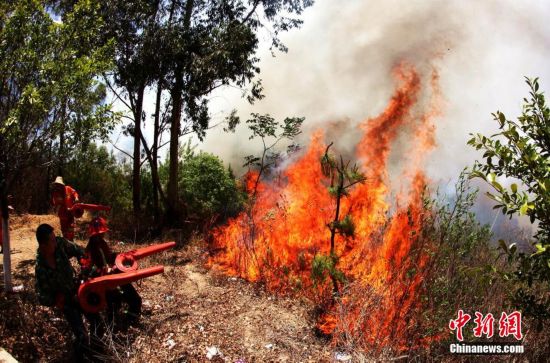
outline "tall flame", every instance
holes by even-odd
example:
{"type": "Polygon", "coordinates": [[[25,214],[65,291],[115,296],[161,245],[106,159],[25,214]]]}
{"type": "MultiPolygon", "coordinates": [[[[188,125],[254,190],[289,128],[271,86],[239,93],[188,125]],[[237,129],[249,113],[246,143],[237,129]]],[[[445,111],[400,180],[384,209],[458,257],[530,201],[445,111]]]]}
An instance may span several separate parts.
{"type": "MultiPolygon", "coordinates": [[[[419,297],[423,274],[428,265],[430,242],[422,238],[422,222],[428,212],[424,207],[422,197],[427,181],[421,169],[423,160],[428,151],[435,146],[433,120],[440,115],[441,96],[439,91],[437,71],[433,70],[430,82],[432,92],[425,111],[419,109],[418,105],[422,99],[422,78],[411,65],[402,62],[393,71],[398,85],[388,105],[379,116],[365,121],[360,125],[363,135],[356,147],[356,157],[367,178],[365,183],[354,186],[341,205],[342,215],[350,215],[355,225],[354,237],[337,236],[335,246],[338,258],[337,267],[344,275],[347,281],[336,302],[332,299],[319,323],[319,329],[336,337],[354,332],[365,349],[390,347],[400,351],[411,346],[411,330],[421,303],[419,297]],[[390,190],[388,168],[388,159],[397,138],[403,136],[403,130],[407,131],[412,149],[406,151],[406,166],[403,178],[409,186],[393,202],[388,200],[390,190]]],[[[318,301],[325,301],[332,291],[329,283],[318,284],[311,278],[312,261],[317,254],[329,255],[330,249],[330,231],[327,225],[335,216],[335,202],[327,190],[327,181],[321,169],[320,160],[326,149],[325,134],[319,130],[312,135],[310,145],[303,155],[284,170],[279,180],[261,181],[256,185],[257,174],[247,174],[247,185],[251,193],[256,190],[254,203],[245,211],[214,232],[214,242],[221,252],[212,257],[210,264],[232,274],[254,281],[263,281],[268,289],[281,293],[302,293],[318,301]]]]}

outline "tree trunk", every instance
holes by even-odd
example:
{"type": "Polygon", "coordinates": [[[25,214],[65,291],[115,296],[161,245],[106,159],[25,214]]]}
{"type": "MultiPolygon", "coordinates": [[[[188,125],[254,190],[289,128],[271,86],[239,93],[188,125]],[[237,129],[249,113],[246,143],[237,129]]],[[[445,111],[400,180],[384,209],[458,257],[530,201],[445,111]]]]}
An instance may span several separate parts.
{"type": "Polygon", "coordinates": [[[63,106],[63,110],[61,111],[61,115],[60,119],[61,123],[59,138],[58,164],[58,166],[57,175],[62,176],[63,176],[64,167],[65,163],[65,143],[66,145],[65,138],[66,127],[65,110],[65,106],[63,106]]]}
{"type": "Polygon", "coordinates": [[[158,170],[158,144],[160,133],[160,109],[162,90],[162,86],[160,80],[157,87],[156,103],[155,107],[154,128],[154,132],[152,150],[152,158],[151,169],[153,188],[153,213],[156,226],[160,224],[159,196],[158,196],[160,188],[161,188],[159,179],[158,170]]]}
{"type": "Polygon", "coordinates": [[[167,198],[168,198],[168,206],[166,216],[166,220],[170,225],[174,225],[177,221],[179,216],[178,195],[178,178],[179,154],[179,135],[183,102],[182,97],[183,85],[182,72],[181,67],[177,67],[175,74],[176,79],[173,89],[171,90],[171,94],[173,105],[172,109],[170,135],[169,166],[169,174],[167,198]]]}
{"type": "MultiPolygon", "coordinates": [[[[341,169],[336,168],[338,175],[338,180],[336,198],[336,206],[335,217],[332,223],[330,230],[331,234],[330,245],[330,257],[333,262],[333,268],[336,270],[337,259],[335,249],[335,239],[337,231],[336,225],[340,222],[340,216],[341,200],[344,194],[345,189],[344,186],[344,164],[341,159],[341,169]]],[[[338,297],[339,291],[338,286],[338,282],[335,275],[331,273],[331,278],[333,285],[333,295],[338,297]]]]}
{"type": "MultiPolygon", "coordinates": [[[[177,65],[174,71],[174,85],[170,91],[173,103],[171,119],[169,162],[168,199],[168,203],[166,217],[167,222],[173,226],[178,220],[180,216],[180,210],[178,200],[178,170],[179,162],[178,158],[179,150],[179,137],[182,111],[183,107],[183,77],[185,70],[184,66],[180,61],[177,65]]],[[[192,14],[194,6],[194,0],[187,0],[185,7],[185,15],[183,21],[183,29],[187,37],[190,29],[192,14]]]]}
{"type": "MultiPolygon", "coordinates": [[[[333,261],[334,270],[336,266],[337,260],[335,250],[335,238],[337,230],[336,225],[339,221],[340,208],[342,195],[343,191],[343,176],[339,171],[339,178],[336,201],[336,207],[335,216],[332,227],[330,229],[331,233],[330,248],[330,257],[333,261]]],[[[331,273],[331,278],[333,285],[333,292],[334,296],[337,296],[339,292],[338,286],[338,282],[335,276],[331,273]]]]}
{"type": "Polygon", "coordinates": [[[2,225],[3,263],[4,285],[4,289],[7,293],[12,291],[11,268],[11,252],[9,234],[9,215],[6,183],[5,166],[1,164],[0,177],[0,208],[2,217],[1,220],[2,225]]]}
{"type": "Polygon", "coordinates": [[[133,197],[133,211],[136,222],[139,221],[141,210],[141,179],[140,175],[141,161],[141,123],[143,107],[143,101],[145,86],[143,82],[138,89],[136,102],[134,112],[134,141],[133,164],[133,177],[132,181],[133,197]]]}

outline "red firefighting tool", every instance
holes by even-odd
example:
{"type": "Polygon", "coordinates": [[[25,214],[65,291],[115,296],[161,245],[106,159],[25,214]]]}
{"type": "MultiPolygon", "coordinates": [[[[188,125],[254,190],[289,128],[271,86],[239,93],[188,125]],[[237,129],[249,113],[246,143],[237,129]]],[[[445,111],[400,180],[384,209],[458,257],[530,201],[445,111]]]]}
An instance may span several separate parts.
{"type": "Polygon", "coordinates": [[[117,256],[115,262],[114,273],[90,279],[79,286],[78,293],[78,298],[80,305],[84,311],[91,313],[96,313],[106,308],[106,291],[115,289],[119,286],[134,282],[138,280],[159,274],[164,272],[164,266],[156,266],[142,269],[138,269],[138,260],[151,255],[157,253],[167,250],[175,246],[175,242],[169,242],[161,244],[150,246],[122,253],[117,256]]]}
{"type": "Polygon", "coordinates": [[[74,216],[78,218],[82,217],[84,210],[97,211],[110,211],[111,207],[109,206],[92,204],[80,203],[75,203],[70,209],[74,216]]]}
{"type": "Polygon", "coordinates": [[[150,246],[126,252],[118,254],[115,260],[115,266],[119,271],[123,272],[136,271],[138,268],[138,260],[150,256],[150,255],[164,251],[174,247],[176,242],[166,242],[166,243],[150,246]]]}

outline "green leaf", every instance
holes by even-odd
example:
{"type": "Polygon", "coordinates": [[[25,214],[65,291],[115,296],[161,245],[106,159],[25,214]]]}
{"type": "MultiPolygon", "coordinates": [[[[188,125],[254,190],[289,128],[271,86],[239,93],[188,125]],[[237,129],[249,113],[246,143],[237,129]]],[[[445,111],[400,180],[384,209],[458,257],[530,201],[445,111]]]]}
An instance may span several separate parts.
{"type": "Polygon", "coordinates": [[[480,171],[476,170],[474,170],[470,172],[468,176],[470,180],[471,179],[476,178],[480,178],[485,179],[485,175],[480,171]]]}
{"type": "Polygon", "coordinates": [[[500,192],[502,192],[504,190],[501,184],[500,183],[499,184],[496,180],[492,182],[492,185],[500,192]]]}
{"type": "Polygon", "coordinates": [[[526,215],[528,210],[528,205],[529,204],[525,203],[520,207],[519,212],[520,216],[522,215],[526,215]]]}
{"type": "Polygon", "coordinates": [[[544,246],[540,243],[536,243],[535,246],[537,250],[533,255],[538,255],[543,253],[547,251],[548,246],[544,246]]]}
{"type": "Polygon", "coordinates": [[[502,126],[505,123],[506,119],[505,115],[501,112],[498,113],[499,119],[499,120],[502,126]]]}

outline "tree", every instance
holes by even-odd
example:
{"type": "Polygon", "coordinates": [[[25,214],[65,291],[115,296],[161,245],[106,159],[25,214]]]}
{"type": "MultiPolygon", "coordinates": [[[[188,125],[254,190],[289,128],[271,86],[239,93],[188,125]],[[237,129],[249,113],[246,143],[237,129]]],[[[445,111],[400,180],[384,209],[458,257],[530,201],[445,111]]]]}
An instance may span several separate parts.
{"type": "MultiPolygon", "coordinates": [[[[486,194],[498,203],[494,206],[510,217],[516,215],[529,217],[531,222],[538,222],[535,237],[535,252],[519,251],[515,244],[508,247],[501,241],[501,246],[509,255],[511,261],[517,261],[517,268],[513,276],[530,287],[535,283],[543,283],[547,288],[550,281],[550,114],[544,95],[539,89],[538,79],[525,79],[530,89],[530,99],[525,98],[522,115],[516,121],[510,120],[499,110],[493,116],[501,131],[489,137],[477,134],[467,142],[478,150],[483,150],[484,162],[476,162],[470,175],[485,180],[495,190],[486,194]],[[506,187],[497,181],[497,177],[512,178],[520,182],[506,187]]],[[[517,292],[516,297],[525,304],[526,310],[541,317],[550,318],[550,297],[538,299],[521,288],[517,292]]]]}
{"type": "MultiPolygon", "coordinates": [[[[244,88],[260,70],[257,66],[258,58],[254,56],[258,46],[257,30],[272,27],[272,45],[281,50],[287,50],[278,38],[278,33],[300,25],[301,21],[289,16],[302,14],[303,9],[311,5],[312,1],[257,0],[253,1],[208,1],[190,0],[180,7],[174,7],[172,13],[176,19],[171,29],[176,46],[171,48],[167,64],[169,75],[168,83],[172,101],[172,108],[170,138],[170,170],[168,186],[168,215],[178,214],[177,207],[174,202],[177,196],[177,186],[178,164],[176,159],[178,150],[178,139],[182,129],[181,124],[184,115],[184,124],[189,126],[202,140],[209,125],[208,96],[214,89],[232,84],[244,88]]],[[[262,97],[261,83],[257,82],[252,85],[248,98],[250,102],[262,97]]]]}
{"type": "Polygon", "coordinates": [[[127,163],[118,161],[113,154],[109,152],[105,146],[97,146],[94,142],[87,146],[79,149],[68,159],[66,167],[65,180],[72,185],[78,186],[78,190],[82,200],[92,203],[108,205],[112,207],[110,214],[112,220],[129,220],[124,216],[131,213],[131,166],[127,163]]]}
{"type": "MultiPolygon", "coordinates": [[[[121,16],[125,21],[127,31],[117,33],[121,38],[117,60],[119,67],[115,78],[119,86],[127,87],[128,80],[137,80],[130,83],[148,86],[156,83],[157,103],[155,114],[155,134],[150,150],[139,133],[140,115],[134,115],[133,136],[143,142],[152,173],[156,174],[156,154],[162,145],[158,140],[164,130],[158,119],[163,90],[167,91],[168,96],[164,108],[168,112],[170,159],[169,176],[165,201],[168,222],[178,219],[178,163],[179,137],[193,131],[201,140],[211,126],[208,103],[208,96],[217,88],[230,85],[243,88],[252,83],[247,99],[251,102],[262,97],[261,83],[251,81],[260,71],[257,65],[258,30],[269,29],[274,47],[285,52],[285,48],[278,38],[279,33],[301,25],[301,20],[291,17],[299,14],[313,2],[309,0],[297,0],[211,1],[199,0],[177,1],[158,1],[143,7],[131,7],[121,0],[107,2],[111,4],[106,14],[112,17],[108,24],[118,24],[121,16]],[[122,71],[127,64],[136,71],[122,71]]],[[[153,174],[153,180],[161,193],[161,185],[153,174]]],[[[135,143],[134,158],[138,157],[137,148],[135,143]]],[[[139,167],[139,162],[134,160],[135,169],[139,167]]]]}
{"type": "Polygon", "coordinates": [[[63,170],[64,161],[70,152],[98,137],[107,137],[117,121],[117,114],[112,113],[108,104],[104,104],[105,86],[96,77],[111,66],[112,46],[108,43],[101,47],[93,47],[91,39],[97,36],[102,23],[98,15],[98,7],[88,1],[79,1],[63,23],[54,22],[41,2],[29,0],[12,5],[4,4],[1,9],[0,27],[0,160],[6,166],[7,186],[8,190],[27,168],[42,163],[52,165],[40,155],[50,153],[57,156],[59,172],[63,170]]]}
{"type": "MultiPolygon", "coordinates": [[[[133,203],[136,216],[140,209],[140,193],[139,176],[143,149],[150,164],[153,182],[165,204],[166,219],[169,223],[179,220],[178,189],[178,167],[179,137],[192,132],[202,139],[210,127],[209,96],[215,89],[229,85],[244,89],[251,84],[249,92],[245,93],[249,102],[262,98],[262,89],[260,81],[252,81],[261,71],[257,66],[258,31],[264,30],[271,37],[272,49],[287,50],[278,37],[280,33],[301,25],[302,21],[297,18],[303,10],[313,4],[313,0],[256,0],[218,1],[196,0],[178,1],[174,0],[138,1],[109,0],[101,2],[102,13],[105,20],[107,39],[112,36],[116,42],[116,71],[107,78],[113,79],[117,87],[112,89],[132,112],[132,120],[126,131],[134,137],[133,203]],[[157,96],[154,117],[154,141],[148,144],[141,132],[141,125],[145,117],[143,99],[146,88],[155,86],[157,96]],[[169,144],[169,178],[165,198],[158,176],[157,156],[159,147],[169,144]],[[159,140],[165,130],[164,126],[169,126],[169,142],[163,145],[159,140]],[[159,115],[162,108],[166,111],[168,125],[164,125],[159,115]],[[168,95],[163,107],[159,107],[164,90],[168,95]]],[[[61,12],[67,12],[75,2],[70,0],[53,0],[56,9],[61,12]]]]}
{"type": "Polygon", "coordinates": [[[348,190],[358,183],[365,183],[366,177],[359,170],[357,165],[350,166],[350,162],[344,162],[341,155],[339,162],[333,155],[329,154],[329,150],[333,143],[327,146],[325,153],[321,159],[321,163],[323,174],[330,179],[330,185],[328,188],[330,195],[335,198],[336,205],[334,219],[326,225],[330,231],[330,249],[329,256],[324,256],[319,254],[315,256],[312,266],[312,275],[315,280],[323,282],[326,271],[331,278],[333,285],[333,291],[334,295],[338,294],[338,282],[343,280],[344,276],[337,268],[338,257],[335,251],[335,240],[337,233],[347,237],[353,237],[355,228],[353,221],[349,214],[341,218],[341,206],[342,198],[348,195],[348,190]]]}

